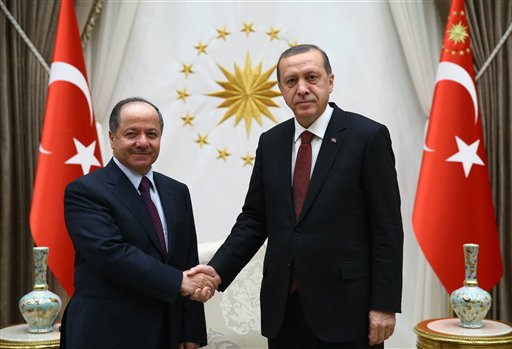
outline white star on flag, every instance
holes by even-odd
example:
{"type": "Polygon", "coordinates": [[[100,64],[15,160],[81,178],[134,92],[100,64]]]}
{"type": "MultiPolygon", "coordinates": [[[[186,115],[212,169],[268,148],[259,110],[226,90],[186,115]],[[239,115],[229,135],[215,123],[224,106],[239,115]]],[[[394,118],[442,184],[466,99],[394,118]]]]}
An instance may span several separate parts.
{"type": "Polygon", "coordinates": [[[96,166],[100,167],[101,165],[100,163],[94,155],[95,149],[96,141],[93,141],[89,146],[85,147],[80,141],[73,137],[73,139],[77,153],[72,157],[65,162],[65,164],[77,164],[81,165],[82,169],[84,175],[89,174],[91,166],[96,166]]]}
{"type": "Polygon", "coordinates": [[[468,177],[472,167],[474,163],[475,164],[483,166],[485,164],[482,160],[477,154],[480,139],[469,145],[467,144],[457,136],[455,136],[457,145],[459,151],[447,159],[445,161],[454,162],[458,162],[462,163],[466,179],[468,177]]]}

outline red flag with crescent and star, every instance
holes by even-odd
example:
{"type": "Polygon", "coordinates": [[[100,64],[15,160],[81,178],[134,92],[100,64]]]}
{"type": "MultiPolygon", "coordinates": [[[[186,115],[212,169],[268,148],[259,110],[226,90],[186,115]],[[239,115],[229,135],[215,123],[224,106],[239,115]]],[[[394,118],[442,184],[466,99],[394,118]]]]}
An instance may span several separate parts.
{"type": "Polygon", "coordinates": [[[413,215],[413,225],[417,240],[428,261],[444,286],[449,293],[462,286],[465,276],[463,243],[479,243],[478,268],[477,278],[480,287],[489,290],[498,283],[503,273],[503,268],[490,184],[487,159],[483,141],[482,122],[479,110],[468,23],[463,0],[454,0],[451,5],[437,76],[424,150],[413,215]]]}
{"type": "Polygon", "coordinates": [[[48,265],[68,294],[73,294],[74,250],[65,226],[63,201],[65,186],[75,179],[102,166],[102,162],[92,105],[91,96],[88,84],[80,37],[77,24],[73,1],[63,0],[61,4],[50,76],[45,115],[42,134],[30,216],[31,231],[36,245],[49,247],[48,265]]]}

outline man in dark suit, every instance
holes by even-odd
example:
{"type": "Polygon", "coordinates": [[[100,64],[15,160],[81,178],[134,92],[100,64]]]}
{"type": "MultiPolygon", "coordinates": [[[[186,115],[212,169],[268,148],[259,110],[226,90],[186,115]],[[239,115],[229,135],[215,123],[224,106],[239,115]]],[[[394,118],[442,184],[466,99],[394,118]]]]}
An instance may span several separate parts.
{"type": "Polygon", "coordinates": [[[278,84],[285,101],[294,113],[295,118],[282,123],[261,135],[256,155],[256,159],[245,203],[231,233],[207,266],[197,266],[189,273],[206,272],[215,278],[220,290],[225,290],[268,238],[261,289],[261,310],[262,334],[268,338],[270,349],[297,348],[319,349],[383,347],[383,341],[393,333],[396,313],[401,311],[403,233],[400,209],[400,200],[390,136],[386,127],[361,115],[344,111],[328,101],[334,79],[327,55],[315,45],[299,45],[285,51],[278,60],[277,71],[278,84]]]}
{"type": "Polygon", "coordinates": [[[110,117],[110,143],[113,150],[113,159],[104,167],[69,184],[65,193],[65,215],[66,225],[75,249],[75,291],[66,309],[62,326],[61,346],[69,348],[196,348],[207,343],[203,304],[181,296],[192,294],[197,288],[214,287],[203,275],[187,276],[183,272],[198,263],[197,242],[190,196],[186,185],[153,171],[151,166],[158,157],[163,126],[163,118],[157,107],[142,98],[130,98],[121,101],[115,106],[110,117]]]}

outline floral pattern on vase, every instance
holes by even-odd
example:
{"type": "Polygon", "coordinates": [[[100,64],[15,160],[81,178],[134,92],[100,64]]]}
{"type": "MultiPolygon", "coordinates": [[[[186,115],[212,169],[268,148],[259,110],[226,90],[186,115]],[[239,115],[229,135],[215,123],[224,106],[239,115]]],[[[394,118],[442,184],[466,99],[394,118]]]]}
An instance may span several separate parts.
{"type": "Polygon", "coordinates": [[[33,333],[45,333],[53,331],[53,326],[60,311],[62,306],[62,302],[59,296],[48,290],[48,286],[46,281],[47,267],[48,247],[34,247],[33,251],[34,257],[34,263],[35,279],[33,291],[22,297],[19,302],[19,308],[22,315],[29,326],[28,332],[33,333]]]}
{"type": "Polygon", "coordinates": [[[479,244],[464,244],[465,272],[465,279],[463,287],[453,291],[450,297],[450,302],[454,311],[460,319],[459,326],[466,328],[479,328],[483,327],[483,319],[487,313],[491,306],[491,297],[488,292],[478,287],[477,276],[478,252],[479,244]]]}

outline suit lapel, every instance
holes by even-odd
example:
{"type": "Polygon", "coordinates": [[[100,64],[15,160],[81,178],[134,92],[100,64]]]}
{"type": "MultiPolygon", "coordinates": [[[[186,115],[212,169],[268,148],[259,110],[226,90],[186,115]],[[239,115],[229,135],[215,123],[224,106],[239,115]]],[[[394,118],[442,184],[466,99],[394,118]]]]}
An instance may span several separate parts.
{"type": "Polygon", "coordinates": [[[147,207],[146,206],[142,198],[131,182],[117,165],[111,160],[107,166],[109,177],[107,181],[113,186],[112,193],[141,224],[149,238],[158,250],[162,252],[155,228],[147,207]]]}
{"type": "Polygon", "coordinates": [[[177,220],[176,213],[176,201],[172,198],[177,196],[173,194],[170,185],[165,185],[163,175],[162,177],[159,173],[153,172],[153,176],[160,198],[164,212],[167,228],[167,234],[168,238],[167,247],[167,260],[171,259],[173,252],[177,250],[174,248],[175,244],[174,244],[176,236],[174,233],[174,224],[177,220]]]}
{"type": "Polygon", "coordinates": [[[337,156],[337,155],[343,144],[346,136],[346,132],[343,132],[346,128],[344,112],[333,103],[331,104],[335,109],[334,110],[324,136],[308,189],[301,213],[297,221],[301,221],[313,203],[321,188],[329,171],[337,156]]]}
{"type": "Polygon", "coordinates": [[[274,152],[277,161],[272,161],[278,168],[278,176],[277,174],[278,188],[282,191],[277,195],[287,198],[287,210],[289,213],[291,219],[295,219],[295,213],[293,199],[292,182],[291,171],[293,138],[295,129],[293,119],[290,119],[287,125],[283,129],[281,137],[277,138],[276,143],[272,150],[274,152]]]}

